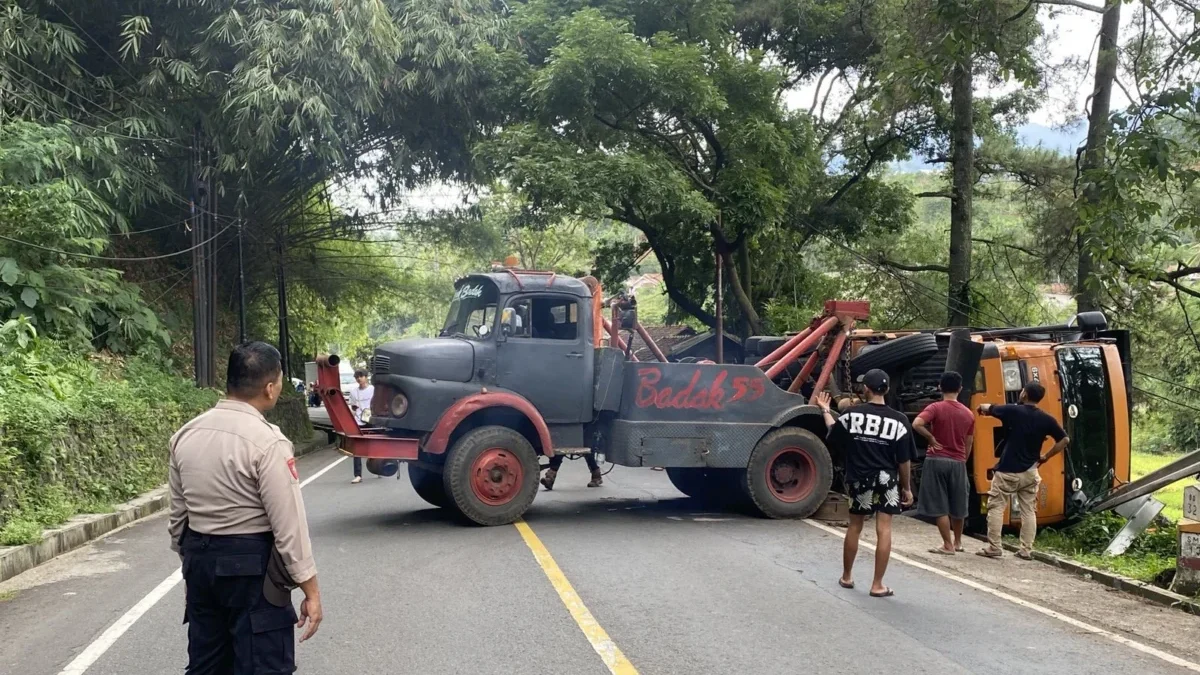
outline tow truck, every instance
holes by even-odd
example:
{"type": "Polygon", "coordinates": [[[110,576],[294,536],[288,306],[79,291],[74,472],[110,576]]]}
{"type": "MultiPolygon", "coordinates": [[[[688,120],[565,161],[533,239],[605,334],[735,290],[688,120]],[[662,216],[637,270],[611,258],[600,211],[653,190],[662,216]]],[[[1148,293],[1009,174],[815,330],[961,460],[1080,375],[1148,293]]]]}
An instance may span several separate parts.
{"type": "MultiPolygon", "coordinates": [[[[605,318],[600,284],[548,272],[497,268],[457,280],[448,318],[438,337],[405,339],[378,346],[372,360],[373,397],[369,426],[359,428],[337,391],[337,355],[318,356],[320,393],[344,452],[365,459],[368,472],[392,475],[403,461],[415,491],[430,504],[454,510],[480,526],[510,523],[521,517],[538,493],[541,458],[594,452],[615,464],[632,467],[664,467],[675,486],[690,496],[726,495],[771,518],[804,518],[822,506],[834,478],[834,459],[824,444],[825,426],[818,408],[772,381],[806,351],[834,334],[842,345],[855,322],[867,318],[869,307],[865,302],[828,302],[823,317],[757,364],[668,363],[658,349],[659,362],[637,362],[619,331],[641,329],[614,305],[612,319],[605,318]]],[[[838,358],[825,359],[819,378],[828,382],[838,358]]]]}

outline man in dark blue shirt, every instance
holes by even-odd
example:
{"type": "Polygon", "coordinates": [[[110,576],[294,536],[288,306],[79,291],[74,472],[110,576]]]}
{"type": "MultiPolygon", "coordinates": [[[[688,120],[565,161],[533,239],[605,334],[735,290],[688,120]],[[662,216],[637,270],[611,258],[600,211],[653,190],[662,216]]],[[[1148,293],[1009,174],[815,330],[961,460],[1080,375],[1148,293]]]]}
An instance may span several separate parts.
{"type": "Polygon", "coordinates": [[[999,558],[1003,555],[1000,540],[1005,508],[1013,494],[1018,498],[1021,520],[1019,557],[1031,560],[1037,520],[1037,496],[1041,481],[1039,467],[1064,450],[1070,440],[1056,419],[1036,406],[1045,395],[1045,389],[1037,380],[1026,384],[1021,393],[1018,405],[981,405],[978,413],[999,419],[1006,433],[1006,443],[999,461],[989,473],[994,473],[988,497],[988,510],[987,514],[989,546],[978,552],[983,557],[999,558]],[[1056,442],[1044,456],[1041,449],[1047,436],[1056,442]]]}

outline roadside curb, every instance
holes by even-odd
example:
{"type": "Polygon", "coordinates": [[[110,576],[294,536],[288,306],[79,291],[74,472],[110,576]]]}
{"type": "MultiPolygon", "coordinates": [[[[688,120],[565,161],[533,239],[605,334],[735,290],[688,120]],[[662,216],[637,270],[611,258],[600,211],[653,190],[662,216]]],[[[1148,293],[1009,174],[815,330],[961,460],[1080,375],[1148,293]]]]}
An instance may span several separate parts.
{"type": "MultiPolygon", "coordinates": [[[[1051,565],[1114,589],[1129,593],[1153,602],[1178,609],[1193,615],[1200,616],[1200,604],[1188,597],[1139,581],[1094,568],[1054,554],[1034,550],[1032,553],[1035,560],[1051,565]]],[[[1015,553],[1018,549],[1017,545],[1002,543],[1003,549],[1015,553]]]]}
{"type": "MultiPolygon", "coordinates": [[[[166,486],[161,486],[133,500],[116,506],[112,512],[103,514],[86,514],[73,517],[60,527],[43,531],[41,542],[17,546],[0,547],[0,582],[5,581],[63,554],[71,551],[127,525],[168,508],[169,498],[166,486]]],[[[295,448],[295,457],[302,457],[330,446],[322,432],[308,442],[295,448]]]]}

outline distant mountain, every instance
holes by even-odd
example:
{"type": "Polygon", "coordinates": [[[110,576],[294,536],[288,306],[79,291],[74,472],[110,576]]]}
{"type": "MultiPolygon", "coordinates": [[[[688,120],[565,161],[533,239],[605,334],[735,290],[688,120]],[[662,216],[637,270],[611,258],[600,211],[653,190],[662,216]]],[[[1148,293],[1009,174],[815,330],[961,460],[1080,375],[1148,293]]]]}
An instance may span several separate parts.
{"type": "MultiPolygon", "coordinates": [[[[1086,127],[1082,126],[1076,128],[1063,130],[1032,123],[1020,127],[1018,131],[1018,139],[1022,144],[1032,146],[1041,146],[1064,154],[1073,155],[1078,147],[1083,143],[1086,137],[1086,127]]],[[[940,166],[928,164],[925,157],[915,156],[907,161],[891,163],[891,170],[900,173],[907,173],[934,170],[938,170],[940,166]]]]}

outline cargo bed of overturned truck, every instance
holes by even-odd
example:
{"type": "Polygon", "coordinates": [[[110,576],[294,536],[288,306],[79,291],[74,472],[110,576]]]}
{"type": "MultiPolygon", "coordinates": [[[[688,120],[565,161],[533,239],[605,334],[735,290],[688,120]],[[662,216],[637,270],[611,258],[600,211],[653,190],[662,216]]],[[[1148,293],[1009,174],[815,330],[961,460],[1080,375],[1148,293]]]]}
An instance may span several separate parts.
{"type": "Polygon", "coordinates": [[[369,428],[359,428],[333,387],[336,358],[321,358],[320,392],[347,453],[368,459],[368,471],[391,474],[403,460],[417,494],[430,503],[456,511],[472,522],[491,526],[518,519],[536,498],[542,458],[591,452],[619,465],[665,467],[672,482],[688,496],[748,506],[769,517],[808,517],[823,503],[834,477],[834,463],[822,440],[826,428],[817,408],[776,384],[776,375],[805,356],[804,370],[828,382],[854,322],[866,318],[866,303],[828,302],[825,315],[756,365],[638,362],[630,355],[618,330],[638,328],[615,312],[611,323],[602,316],[602,292],[598,283],[545,273],[503,269],[459,279],[445,329],[439,338],[403,340],[378,346],[373,361],[374,397],[369,428]]]}

